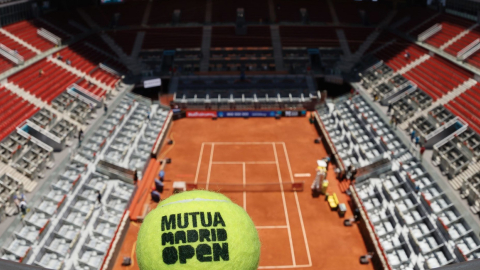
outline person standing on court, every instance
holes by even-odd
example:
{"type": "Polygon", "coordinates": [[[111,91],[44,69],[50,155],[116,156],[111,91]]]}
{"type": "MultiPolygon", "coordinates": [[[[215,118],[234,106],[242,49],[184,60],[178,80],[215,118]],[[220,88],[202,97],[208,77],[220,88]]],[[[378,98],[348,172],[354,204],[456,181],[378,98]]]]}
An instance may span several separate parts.
{"type": "Polygon", "coordinates": [[[163,193],[164,185],[164,183],[157,178],[156,177],[154,181],[155,183],[155,188],[159,193],[163,193]]]}
{"type": "Polygon", "coordinates": [[[158,173],[160,174],[158,175],[161,182],[165,181],[164,180],[165,173],[164,170],[162,170],[158,173]]]}

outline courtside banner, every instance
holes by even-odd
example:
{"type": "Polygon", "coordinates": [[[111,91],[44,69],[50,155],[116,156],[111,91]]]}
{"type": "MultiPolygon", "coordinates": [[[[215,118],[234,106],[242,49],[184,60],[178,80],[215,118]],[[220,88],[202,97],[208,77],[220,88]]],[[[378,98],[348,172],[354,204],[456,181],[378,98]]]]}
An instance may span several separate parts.
{"type": "Polygon", "coordinates": [[[274,117],[277,115],[277,111],[218,111],[217,114],[219,118],[242,117],[274,117]]]}
{"type": "Polygon", "coordinates": [[[301,117],[306,115],[306,111],[302,110],[304,111],[284,111],[284,116],[287,117],[301,117]]]}
{"type": "Polygon", "coordinates": [[[187,111],[186,113],[186,117],[189,118],[212,118],[217,117],[217,112],[215,111],[187,111]]]}

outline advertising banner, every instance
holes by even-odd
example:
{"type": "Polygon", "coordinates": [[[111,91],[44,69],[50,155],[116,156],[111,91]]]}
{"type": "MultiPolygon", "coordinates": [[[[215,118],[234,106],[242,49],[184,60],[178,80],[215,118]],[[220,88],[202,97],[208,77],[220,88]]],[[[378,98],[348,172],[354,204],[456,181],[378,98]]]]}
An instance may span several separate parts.
{"type": "Polygon", "coordinates": [[[217,117],[217,112],[215,111],[187,111],[186,113],[186,117],[189,118],[212,118],[217,117]]]}
{"type": "Polygon", "coordinates": [[[284,114],[285,117],[299,117],[304,116],[306,115],[306,111],[285,111],[284,114]]]}
{"type": "MultiPolygon", "coordinates": [[[[218,111],[218,114],[217,114],[219,118],[239,117],[274,117],[279,113],[276,111],[218,111]]],[[[281,116],[281,111],[280,114],[281,116]]]]}

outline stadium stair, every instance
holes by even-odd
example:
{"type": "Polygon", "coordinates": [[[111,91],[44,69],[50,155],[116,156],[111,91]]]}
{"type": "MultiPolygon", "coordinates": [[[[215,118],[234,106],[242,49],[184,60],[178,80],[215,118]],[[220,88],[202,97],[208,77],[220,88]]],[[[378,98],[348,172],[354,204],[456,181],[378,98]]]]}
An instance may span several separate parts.
{"type": "Polygon", "coordinates": [[[454,89],[435,101],[428,107],[421,111],[416,112],[414,115],[398,126],[400,127],[400,128],[405,130],[409,128],[409,124],[416,119],[421,116],[426,116],[429,111],[430,111],[437,106],[446,104],[460,95],[477,84],[477,81],[474,80],[470,78],[454,89]]]}
{"type": "Polygon", "coordinates": [[[462,184],[474,175],[480,172],[480,160],[479,162],[473,163],[469,165],[468,169],[463,172],[451,180],[449,181],[452,186],[455,190],[459,190],[462,186],[462,184]]]}
{"type": "Polygon", "coordinates": [[[83,72],[72,66],[68,65],[64,62],[57,59],[51,56],[50,55],[49,60],[50,62],[54,63],[60,67],[76,75],[81,78],[83,77],[84,78],[105,89],[107,89],[110,91],[114,91],[115,87],[110,86],[84,72],[83,72]]]}
{"type": "Polygon", "coordinates": [[[270,30],[272,42],[273,51],[274,55],[275,67],[277,71],[284,70],[284,65],[283,58],[281,41],[279,27],[278,25],[270,25],[270,30]]]}
{"type": "Polygon", "coordinates": [[[350,49],[345,33],[342,29],[336,29],[336,33],[340,43],[340,46],[344,54],[344,57],[348,58],[351,57],[351,53],[350,49]]]}
{"type": "Polygon", "coordinates": [[[4,86],[13,93],[17,95],[31,103],[40,108],[46,108],[51,111],[55,114],[59,116],[59,119],[64,119],[68,122],[84,129],[87,127],[83,125],[67,116],[63,113],[58,111],[55,109],[49,104],[40,99],[11,82],[7,82],[4,86]]]}
{"type": "Polygon", "coordinates": [[[37,182],[33,181],[10,166],[2,162],[0,162],[0,175],[4,174],[8,174],[14,178],[15,179],[21,182],[23,185],[24,190],[28,192],[32,192],[35,188],[37,186],[37,182]]]}
{"type": "Polygon", "coordinates": [[[473,25],[467,29],[463,31],[456,36],[452,38],[447,42],[445,43],[441,46],[440,47],[441,50],[444,50],[451,45],[461,39],[468,34],[474,29],[479,26],[479,24],[475,24],[473,25]]]}
{"type": "Polygon", "coordinates": [[[2,28],[0,28],[0,33],[1,33],[7,36],[23,46],[38,54],[42,53],[42,51],[41,51],[30,44],[21,39],[14,35],[2,28]]]}
{"type": "Polygon", "coordinates": [[[202,37],[201,50],[203,57],[201,60],[200,65],[200,71],[203,72],[207,72],[209,68],[210,52],[211,43],[212,37],[212,26],[203,26],[202,32],[202,37]]]}

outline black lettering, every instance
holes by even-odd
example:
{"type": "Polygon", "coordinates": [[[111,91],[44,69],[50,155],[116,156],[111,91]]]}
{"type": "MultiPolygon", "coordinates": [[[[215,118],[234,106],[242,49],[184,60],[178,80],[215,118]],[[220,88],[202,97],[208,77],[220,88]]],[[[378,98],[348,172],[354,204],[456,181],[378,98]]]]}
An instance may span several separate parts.
{"type": "Polygon", "coordinates": [[[182,222],[181,214],[177,214],[177,222],[178,228],[179,228],[183,229],[188,227],[189,223],[188,218],[188,213],[184,213],[184,222],[183,226],[181,220],[182,222]]]}
{"type": "Polygon", "coordinates": [[[211,229],[211,231],[212,241],[216,241],[216,234],[215,229],[211,229]]]}
{"type": "Polygon", "coordinates": [[[186,243],[187,242],[186,240],[186,236],[185,231],[177,231],[175,234],[175,244],[179,244],[180,241],[182,241],[182,243],[186,243]]]}
{"type": "Polygon", "coordinates": [[[194,228],[198,227],[197,226],[197,215],[200,213],[198,212],[192,212],[194,213],[190,213],[188,214],[192,216],[192,223],[194,228]]]}
{"type": "Polygon", "coordinates": [[[163,262],[168,265],[177,263],[178,258],[177,249],[174,247],[166,247],[168,248],[164,248],[162,252],[163,262]]]}
{"type": "Polygon", "coordinates": [[[204,242],[206,240],[208,242],[212,241],[210,239],[210,231],[206,229],[200,229],[199,232],[199,236],[200,242],[204,242]]]}
{"type": "Polygon", "coordinates": [[[198,241],[198,232],[195,230],[188,230],[187,233],[187,239],[188,243],[192,243],[198,241]]]}
{"type": "Polygon", "coordinates": [[[173,245],[174,241],[173,233],[171,232],[167,232],[169,233],[163,233],[162,236],[162,246],[163,246],[168,243],[172,245],[173,245]]]}
{"type": "Polygon", "coordinates": [[[229,260],[228,243],[222,243],[222,246],[220,246],[220,243],[214,243],[213,246],[213,255],[214,261],[220,261],[220,258],[224,260],[224,261],[228,261],[229,260]]]}
{"type": "Polygon", "coordinates": [[[189,245],[182,245],[184,246],[179,246],[179,259],[181,264],[185,264],[187,261],[187,259],[190,259],[195,255],[195,251],[193,247],[189,245]]]}
{"type": "Polygon", "coordinates": [[[210,212],[207,212],[207,215],[208,223],[205,222],[205,213],[203,212],[201,212],[200,215],[201,222],[203,227],[210,227],[212,224],[212,217],[210,212]]]}
{"type": "Polygon", "coordinates": [[[225,223],[219,212],[215,212],[214,218],[213,227],[217,227],[218,224],[220,224],[224,227],[225,227],[225,223]]]}
{"type": "Polygon", "coordinates": [[[167,216],[163,216],[162,219],[161,225],[162,229],[162,231],[168,230],[172,229],[172,230],[176,229],[175,219],[175,215],[173,214],[169,216],[169,217],[167,221],[167,216]]]}
{"type": "Polygon", "coordinates": [[[217,229],[217,235],[218,241],[226,241],[227,239],[227,231],[224,229],[217,229]]]}
{"type": "Polygon", "coordinates": [[[210,246],[207,244],[201,244],[197,246],[196,251],[197,260],[201,262],[211,262],[212,260],[212,256],[204,256],[206,255],[210,255],[212,254],[212,250],[210,246]]]}

